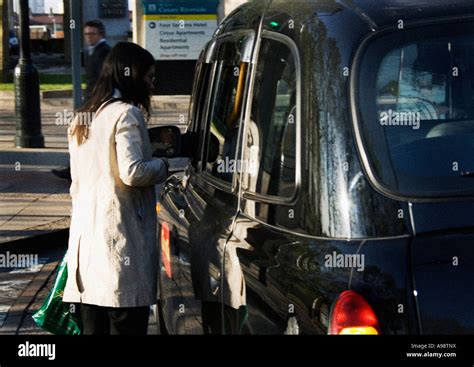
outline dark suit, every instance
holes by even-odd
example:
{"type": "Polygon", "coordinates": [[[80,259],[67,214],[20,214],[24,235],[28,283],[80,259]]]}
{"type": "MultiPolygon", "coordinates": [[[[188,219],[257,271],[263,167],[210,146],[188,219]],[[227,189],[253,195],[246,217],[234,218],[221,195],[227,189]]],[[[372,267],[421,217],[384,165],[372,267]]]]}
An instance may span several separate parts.
{"type": "Polygon", "coordinates": [[[88,54],[88,50],[86,49],[84,54],[85,56],[84,60],[86,73],[87,86],[86,87],[85,98],[86,102],[91,96],[94,87],[98,80],[104,61],[111,49],[107,42],[103,42],[96,46],[91,56],[88,54]]]}

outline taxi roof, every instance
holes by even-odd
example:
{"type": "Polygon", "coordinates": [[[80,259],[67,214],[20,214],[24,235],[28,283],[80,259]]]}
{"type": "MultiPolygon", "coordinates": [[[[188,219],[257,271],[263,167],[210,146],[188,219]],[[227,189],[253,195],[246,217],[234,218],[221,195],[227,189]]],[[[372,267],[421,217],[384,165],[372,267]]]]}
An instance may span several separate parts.
{"type": "MultiPolygon", "coordinates": [[[[330,15],[327,13],[337,13],[337,9],[348,9],[352,11],[367,22],[375,29],[396,24],[400,20],[407,22],[413,22],[421,19],[425,20],[438,18],[457,17],[474,16],[474,4],[473,0],[290,0],[272,0],[271,9],[277,9],[280,5],[287,11],[293,7],[296,13],[301,6],[308,7],[312,10],[312,14],[324,13],[326,15],[330,15]]],[[[255,0],[254,3],[260,3],[265,2],[262,0],[255,0]]]]}

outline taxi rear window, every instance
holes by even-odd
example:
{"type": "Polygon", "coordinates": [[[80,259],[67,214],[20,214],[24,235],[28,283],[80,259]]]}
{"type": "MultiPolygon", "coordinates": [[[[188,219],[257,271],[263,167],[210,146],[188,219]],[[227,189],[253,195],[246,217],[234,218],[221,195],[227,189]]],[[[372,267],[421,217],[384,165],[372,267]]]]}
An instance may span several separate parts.
{"type": "Polygon", "coordinates": [[[381,186],[391,192],[412,197],[474,195],[474,23],[460,23],[453,25],[440,25],[395,32],[372,40],[362,55],[357,83],[358,103],[360,109],[359,130],[370,171],[381,186]]]}

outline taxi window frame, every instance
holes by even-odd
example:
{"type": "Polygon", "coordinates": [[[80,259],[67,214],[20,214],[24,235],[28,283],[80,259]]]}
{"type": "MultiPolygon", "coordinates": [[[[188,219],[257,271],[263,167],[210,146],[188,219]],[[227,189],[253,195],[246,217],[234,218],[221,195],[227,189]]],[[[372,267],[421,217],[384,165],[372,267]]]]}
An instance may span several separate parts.
{"type": "Polygon", "coordinates": [[[197,168],[197,172],[201,170],[205,136],[206,130],[206,125],[207,111],[209,106],[208,99],[210,93],[209,86],[212,81],[212,65],[210,59],[215,46],[215,40],[211,40],[203,50],[197,62],[195,79],[193,83],[193,88],[188,115],[189,126],[187,130],[197,135],[197,149],[193,157],[195,161],[193,164],[197,168]]]}
{"type": "Polygon", "coordinates": [[[209,83],[209,88],[205,100],[204,114],[201,118],[203,125],[203,134],[200,139],[202,145],[199,153],[200,157],[200,162],[198,166],[198,174],[204,181],[217,189],[231,193],[236,193],[238,190],[239,180],[237,171],[232,173],[232,182],[228,182],[211,174],[206,170],[207,158],[206,149],[208,145],[210,133],[210,115],[215,103],[215,88],[217,65],[219,60],[216,59],[216,51],[221,44],[234,41],[235,42],[243,37],[248,37],[242,50],[240,62],[244,62],[248,64],[243,96],[240,114],[242,118],[238,131],[238,138],[234,160],[238,157],[241,152],[242,146],[242,135],[245,122],[246,105],[249,98],[248,93],[253,68],[252,61],[252,56],[255,44],[256,32],[249,29],[228,33],[224,33],[213,40],[208,53],[207,58],[211,66],[211,71],[209,83]]]}
{"type": "MultiPolygon", "coordinates": [[[[242,189],[242,194],[245,199],[254,201],[259,203],[283,205],[294,205],[298,199],[301,186],[302,147],[302,72],[301,59],[298,50],[297,44],[289,37],[280,33],[267,30],[263,30],[260,39],[268,39],[281,43],[289,48],[294,59],[296,72],[296,117],[295,121],[296,125],[295,150],[296,155],[295,160],[295,185],[292,196],[285,197],[263,194],[242,189]]],[[[260,40],[259,41],[255,63],[253,67],[252,75],[256,73],[257,64],[260,56],[260,40]]],[[[248,98],[250,109],[253,99],[253,88],[256,82],[254,77],[252,81],[252,91],[248,98]]],[[[249,117],[247,114],[245,123],[244,138],[246,138],[249,126],[248,121],[249,117]]],[[[245,141],[243,140],[242,149],[246,149],[245,141]]]]}

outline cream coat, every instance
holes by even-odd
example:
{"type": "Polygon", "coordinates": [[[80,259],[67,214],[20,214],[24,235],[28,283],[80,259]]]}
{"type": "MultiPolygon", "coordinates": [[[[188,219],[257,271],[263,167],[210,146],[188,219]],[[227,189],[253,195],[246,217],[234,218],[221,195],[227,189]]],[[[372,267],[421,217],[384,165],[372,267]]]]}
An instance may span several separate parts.
{"type": "Polygon", "coordinates": [[[70,192],[72,199],[72,212],[68,256],[68,278],[63,298],[64,302],[82,303],[112,307],[135,307],[156,304],[158,267],[159,261],[156,243],[156,233],[155,184],[163,182],[166,178],[166,167],[162,160],[152,157],[152,150],[147,131],[146,124],[140,111],[132,105],[121,102],[113,102],[99,110],[92,122],[89,132],[89,138],[78,147],[75,136],[69,136],[70,161],[72,181],[70,192]]]}

